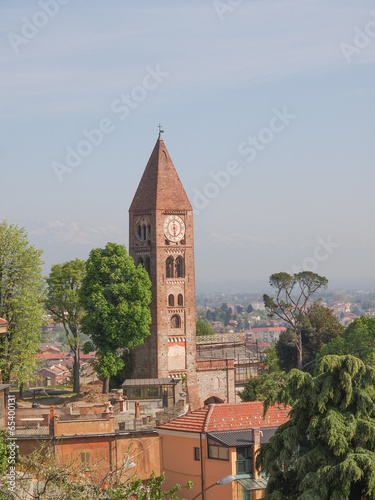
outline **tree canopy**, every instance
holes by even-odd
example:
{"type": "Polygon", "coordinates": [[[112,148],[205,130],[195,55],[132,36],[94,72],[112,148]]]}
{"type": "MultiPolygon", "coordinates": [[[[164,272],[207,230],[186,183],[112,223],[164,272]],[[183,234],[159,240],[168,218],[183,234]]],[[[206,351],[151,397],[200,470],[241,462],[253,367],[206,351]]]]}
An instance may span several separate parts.
{"type": "Polygon", "coordinates": [[[0,366],[3,382],[10,382],[11,375],[17,378],[21,385],[30,380],[37,364],[36,355],[40,347],[40,330],[44,313],[43,306],[44,280],[42,274],[42,263],[41,256],[43,252],[30,245],[26,231],[22,228],[4,221],[0,225],[0,316],[10,323],[7,335],[0,337],[0,366]]]}
{"type": "Polygon", "coordinates": [[[375,366],[375,318],[363,316],[354,320],[339,337],[335,338],[325,345],[322,346],[318,354],[319,359],[328,354],[333,354],[340,355],[351,354],[356,356],[361,359],[364,363],[375,366]]]}
{"type": "Polygon", "coordinates": [[[269,281],[270,286],[275,289],[275,297],[271,297],[265,294],[263,296],[265,306],[271,314],[277,316],[288,324],[296,334],[297,340],[296,345],[298,356],[298,368],[301,369],[303,362],[303,346],[301,328],[310,300],[314,293],[321,289],[325,289],[328,284],[328,280],[310,271],[304,271],[293,275],[283,272],[274,274],[270,276],[269,281]]]}
{"type": "Polygon", "coordinates": [[[51,271],[47,280],[47,295],[46,306],[54,319],[63,324],[68,343],[74,354],[73,369],[73,392],[80,393],[80,378],[79,374],[80,366],[80,353],[79,330],[83,315],[83,307],[80,301],[79,293],[85,273],[85,262],[79,259],[52,266],[51,271]]]}
{"type": "Polygon", "coordinates": [[[97,351],[98,362],[96,368],[103,381],[103,391],[108,393],[110,376],[114,375],[125,365],[121,356],[121,349],[132,348],[142,343],[150,333],[149,326],[151,322],[151,316],[149,307],[151,299],[150,289],[151,285],[148,274],[142,265],[136,267],[132,258],[128,256],[125,246],[109,242],[104,249],[98,248],[92,250],[86,264],[86,275],[83,280],[80,294],[82,302],[86,312],[82,322],[82,331],[90,336],[93,344],[97,351]]]}
{"type": "MultiPolygon", "coordinates": [[[[316,356],[323,345],[340,336],[344,329],[331,310],[323,306],[319,302],[315,302],[309,307],[308,307],[300,322],[300,330],[302,341],[302,369],[313,372],[316,356]]],[[[286,332],[282,332],[276,345],[276,350],[278,355],[280,367],[287,372],[294,368],[298,368],[298,336],[296,332],[289,327],[286,332]]],[[[350,352],[345,353],[350,355],[350,352]]]]}
{"type": "Polygon", "coordinates": [[[209,322],[202,319],[203,318],[198,318],[196,324],[196,334],[199,336],[207,335],[211,335],[214,333],[212,327],[209,322]]]}
{"type": "Polygon", "coordinates": [[[321,358],[316,377],[294,368],[287,376],[286,385],[268,399],[264,409],[276,402],[293,403],[289,421],[278,428],[269,442],[262,445],[256,462],[269,477],[265,499],[314,500],[358,500],[364,497],[369,500],[375,500],[375,403],[374,398],[375,370],[353,356],[333,356],[321,358]]]}

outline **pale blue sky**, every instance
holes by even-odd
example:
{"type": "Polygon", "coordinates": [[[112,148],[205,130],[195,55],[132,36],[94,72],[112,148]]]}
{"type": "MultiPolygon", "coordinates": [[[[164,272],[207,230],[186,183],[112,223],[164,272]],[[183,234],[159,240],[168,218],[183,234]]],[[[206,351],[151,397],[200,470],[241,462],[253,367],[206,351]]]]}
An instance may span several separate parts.
{"type": "Polygon", "coordinates": [[[1,11],[1,132],[0,136],[1,180],[0,218],[26,226],[31,241],[44,250],[47,274],[52,264],[78,257],[86,259],[91,248],[113,241],[128,244],[128,208],[157,137],[157,124],[163,124],[165,142],[193,206],[203,205],[197,194],[212,193],[195,217],[197,288],[262,291],[270,274],[283,270],[311,269],[327,277],[333,286],[375,288],[375,246],[374,223],[375,9],[371,1],[320,0],[168,1],[102,1],[64,0],[65,6],[54,0],[3,0],[1,11]],[[65,165],[66,147],[75,148],[85,138],[82,131],[95,129],[105,119],[109,131],[76,168],[63,172],[60,183],[52,167],[55,161],[65,165]],[[226,187],[213,186],[212,174],[225,170],[228,164],[237,166],[226,187]],[[250,151],[247,137],[256,137],[259,150],[250,151]],[[283,112],[294,118],[276,119],[283,112]],[[270,132],[270,123],[277,123],[277,131],[270,132]],[[119,102],[131,95],[129,106],[119,102]]]}

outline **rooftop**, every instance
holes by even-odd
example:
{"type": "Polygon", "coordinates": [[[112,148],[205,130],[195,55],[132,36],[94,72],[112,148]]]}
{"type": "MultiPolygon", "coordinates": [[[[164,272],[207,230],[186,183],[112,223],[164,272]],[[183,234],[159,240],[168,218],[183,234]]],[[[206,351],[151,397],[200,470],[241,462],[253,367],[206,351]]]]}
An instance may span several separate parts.
{"type": "Polygon", "coordinates": [[[179,381],[179,379],[167,378],[157,378],[153,379],[127,379],[123,382],[122,386],[126,387],[143,386],[149,386],[172,385],[176,385],[179,381]]]}
{"type": "Polygon", "coordinates": [[[131,212],[144,212],[150,210],[160,209],[167,210],[191,210],[192,208],[164,143],[160,136],[159,136],[145,169],[142,177],[135,194],[130,209],[131,212]]]}
{"type": "Polygon", "coordinates": [[[263,416],[263,402],[242,402],[244,403],[222,404],[213,404],[192,412],[180,416],[158,426],[159,429],[163,429],[192,432],[205,432],[226,431],[248,429],[256,427],[260,428],[277,427],[288,420],[291,407],[287,407],[276,405],[270,407],[264,419],[263,416]]]}

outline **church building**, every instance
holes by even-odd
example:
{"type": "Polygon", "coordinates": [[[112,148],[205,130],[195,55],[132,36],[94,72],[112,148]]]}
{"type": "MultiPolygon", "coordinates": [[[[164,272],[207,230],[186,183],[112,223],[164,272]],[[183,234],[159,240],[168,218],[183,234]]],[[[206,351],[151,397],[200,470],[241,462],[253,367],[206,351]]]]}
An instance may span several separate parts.
{"type": "Polygon", "coordinates": [[[178,378],[186,378],[189,402],[194,409],[208,402],[234,402],[234,369],[233,360],[209,360],[199,361],[196,357],[196,317],[193,219],[193,210],[160,133],[139,184],[129,210],[129,253],[133,258],[136,265],[142,264],[149,274],[152,285],[151,290],[152,294],[150,335],[143,344],[134,349],[134,367],[133,378],[153,379],[178,378]]]}

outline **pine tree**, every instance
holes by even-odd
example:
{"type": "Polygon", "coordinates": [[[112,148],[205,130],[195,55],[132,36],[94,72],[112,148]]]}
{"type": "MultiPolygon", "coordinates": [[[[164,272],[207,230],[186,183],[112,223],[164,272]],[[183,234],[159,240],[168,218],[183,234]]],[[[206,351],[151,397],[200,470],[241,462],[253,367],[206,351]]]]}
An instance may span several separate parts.
{"type": "Polygon", "coordinates": [[[309,271],[303,271],[293,275],[283,272],[274,274],[270,276],[269,281],[270,286],[275,289],[275,297],[271,297],[265,294],[263,296],[264,303],[271,316],[275,315],[287,323],[296,335],[296,346],[298,357],[298,368],[302,370],[303,362],[303,350],[302,327],[312,296],[319,290],[327,288],[328,282],[326,278],[309,271]]]}
{"type": "Polygon", "coordinates": [[[269,477],[265,499],[314,500],[375,500],[375,405],[374,398],[375,370],[353,356],[331,356],[321,358],[316,376],[294,369],[288,374],[286,386],[279,391],[276,397],[271,397],[265,405],[265,409],[277,401],[287,403],[293,402],[293,408],[290,413],[290,420],[279,427],[268,443],[263,444],[256,462],[269,477]]]}

